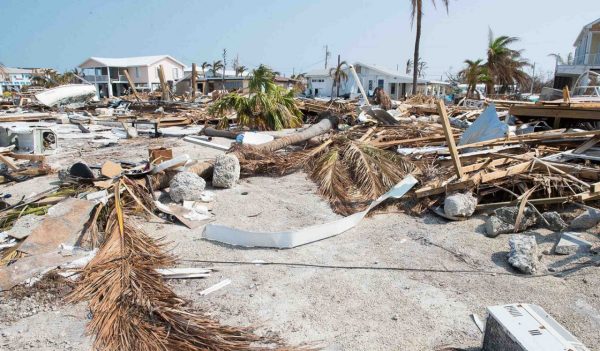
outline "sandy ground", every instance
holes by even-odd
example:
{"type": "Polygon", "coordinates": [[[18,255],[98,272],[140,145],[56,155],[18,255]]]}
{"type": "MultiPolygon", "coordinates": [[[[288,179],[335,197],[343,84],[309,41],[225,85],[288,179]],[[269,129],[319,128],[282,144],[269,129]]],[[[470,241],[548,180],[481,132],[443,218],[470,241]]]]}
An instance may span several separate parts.
{"type": "MultiPolygon", "coordinates": [[[[563,277],[547,276],[530,278],[516,274],[507,264],[508,236],[503,235],[491,240],[482,234],[483,215],[463,222],[448,222],[432,214],[419,218],[396,212],[377,214],[366,219],[353,229],[338,236],[289,250],[251,249],[233,247],[201,239],[202,227],[192,231],[180,225],[151,221],[139,221],[139,225],[151,235],[164,236],[170,241],[182,267],[211,267],[217,270],[207,279],[170,281],[173,289],[196,307],[224,323],[239,326],[257,326],[259,333],[275,333],[292,344],[312,343],[328,350],[431,350],[448,345],[478,351],[483,336],[470,317],[474,313],[484,320],[486,306],[519,302],[538,304],[593,350],[600,350],[600,275],[597,268],[584,268],[563,277]],[[354,269],[202,263],[184,260],[234,261],[249,262],[256,260],[279,262],[345,266],[391,267],[480,271],[472,273],[445,273],[393,270],[358,270],[354,269]],[[198,292],[224,279],[232,279],[230,285],[204,298],[198,292]]],[[[235,189],[217,190],[213,210],[215,222],[247,229],[270,231],[301,227],[338,218],[317,194],[315,185],[301,172],[280,178],[256,177],[243,179],[235,189]]],[[[0,294],[0,350],[90,350],[91,340],[83,334],[89,313],[84,305],[65,305],[62,295],[31,294],[17,299],[0,294]]],[[[175,154],[188,153],[192,158],[211,159],[220,152],[173,139],[141,139],[117,146],[99,149],[82,145],[72,145],[71,154],[55,158],[54,163],[67,165],[79,159],[98,164],[105,160],[139,160],[147,158],[147,146],[172,145],[175,154]]],[[[2,188],[16,197],[52,187],[53,177],[45,177],[2,188]]],[[[545,254],[541,261],[548,267],[561,270],[588,258],[575,256],[566,257],[545,254]]],[[[542,250],[551,250],[557,234],[544,230],[533,231],[542,250]]],[[[599,239],[589,233],[586,238],[594,242],[599,239]]]]}

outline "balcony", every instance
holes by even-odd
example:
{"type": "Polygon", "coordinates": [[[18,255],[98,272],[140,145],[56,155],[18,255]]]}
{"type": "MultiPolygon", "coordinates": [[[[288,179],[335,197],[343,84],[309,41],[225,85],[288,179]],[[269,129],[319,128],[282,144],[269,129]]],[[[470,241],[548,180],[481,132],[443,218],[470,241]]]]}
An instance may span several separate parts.
{"type": "MultiPolygon", "coordinates": [[[[91,83],[108,83],[108,80],[109,76],[107,75],[87,75],[83,77],[84,79],[91,83]]],[[[118,82],[127,83],[127,80],[125,75],[118,75],[118,77],[109,79],[112,82],[118,82]]]]}
{"type": "Polygon", "coordinates": [[[597,54],[588,54],[576,56],[574,60],[574,65],[579,65],[596,66],[600,66],[600,53],[595,53],[597,54]]]}
{"type": "Polygon", "coordinates": [[[81,78],[85,78],[84,79],[91,83],[107,83],[108,81],[108,75],[87,75],[81,78]]]}

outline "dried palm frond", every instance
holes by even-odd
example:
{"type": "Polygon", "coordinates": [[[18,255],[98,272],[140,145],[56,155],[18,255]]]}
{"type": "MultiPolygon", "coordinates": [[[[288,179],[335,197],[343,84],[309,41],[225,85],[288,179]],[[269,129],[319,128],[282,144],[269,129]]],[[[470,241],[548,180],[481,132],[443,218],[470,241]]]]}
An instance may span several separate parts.
{"type": "Polygon", "coordinates": [[[127,216],[128,210],[123,208],[124,203],[135,203],[130,194],[121,199],[120,191],[123,180],[115,186],[114,199],[106,227],[106,241],[95,257],[83,270],[78,285],[69,297],[70,301],[76,302],[89,301],[89,307],[93,316],[88,326],[88,332],[94,336],[94,349],[111,351],[124,350],[142,350],[146,351],[173,350],[258,350],[257,342],[269,343],[274,341],[261,338],[251,333],[249,329],[228,327],[206,317],[186,310],[184,303],[164,282],[155,269],[174,265],[175,258],[165,253],[165,243],[160,240],[153,239],[131,224],[127,216]]]}
{"type": "Polygon", "coordinates": [[[334,148],[322,154],[314,163],[310,177],[318,184],[320,194],[326,197],[333,208],[342,213],[353,213],[353,208],[352,203],[354,199],[354,189],[348,168],[341,159],[341,155],[338,149],[334,148]]]}

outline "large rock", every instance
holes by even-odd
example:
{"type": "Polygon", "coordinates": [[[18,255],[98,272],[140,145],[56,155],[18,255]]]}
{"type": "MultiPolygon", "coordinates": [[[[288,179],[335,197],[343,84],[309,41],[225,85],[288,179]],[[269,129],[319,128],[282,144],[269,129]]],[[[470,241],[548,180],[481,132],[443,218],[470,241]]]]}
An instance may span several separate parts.
{"type": "Polygon", "coordinates": [[[447,196],[444,202],[444,211],[447,216],[456,217],[467,217],[471,216],[474,212],[477,205],[477,199],[470,194],[455,193],[451,195],[447,196]]]}
{"type": "Polygon", "coordinates": [[[548,229],[555,231],[561,231],[567,228],[568,226],[565,221],[561,218],[560,214],[554,211],[550,212],[545,212],[541,215],[546,221],[549,224],[545,224],[548,229]]]}
{"type": "Polygon", "coordinates": [[[181,172],[176,174],[170,182],[170,196],[173,201],[179,203],[185,201],[194,201],[200,199],[205,188],[206,184],[205,180],[196,174],[191,172],[181,172]]]}
{"type": "MultiPolygon", "coordinates": [[[[518,207],[514,206],[507,207],[502,207],[495,210],[494,214],[503,221],[510,224],[515,225],[518,213],[518,207]]],[[[520,225],[520,229],[524,230],[528,228],[537,224],[538,220],[537,214],[529,207],[527,205],[524,210],[520,225]]]]}
{"type": "Polygon", "coordinates": [[[513,233],[515,228],[513,224],[505,222],[501,219],[494,215],[492,215],[487,218],[485,225],[486,236],[491,237],[496,237],[501,234],[513,233]]]}
{"type": "Polygon", "coordinates": [[[510,250],[508,256],[508,262],[514,267],[520,271],[527,274],[533,274],[538,269],[539,263],[537,242],[533,235],[512,235],[509,240],[510,250]]]}
{"type": "Polygon", "coordinates": [[[591,243],[579,237],[576,233],[568,232],[563,232],[561,236],[556,244],[555,249],[555,254],[567,255],[574,254],[580,252],[587,252],[592,247],[591,243]]]}
{"type": "Polygon", "coordinates": [[[588,209],[586,211],[577,217],[571,222],[570,227],[571,229],[580,230],[584,230],[589,229],[597,225],[600,221],[600,211],[596,210],[588,209]]]}
{"type": "Polygon", "coordinates": [[[240,166],[239,161],[236,156],[229,154],[224,154],[216,157],[213,173],[213,177],[212,184],[214,187],[227,188],[232,188],[240,178],[240,166]]]}

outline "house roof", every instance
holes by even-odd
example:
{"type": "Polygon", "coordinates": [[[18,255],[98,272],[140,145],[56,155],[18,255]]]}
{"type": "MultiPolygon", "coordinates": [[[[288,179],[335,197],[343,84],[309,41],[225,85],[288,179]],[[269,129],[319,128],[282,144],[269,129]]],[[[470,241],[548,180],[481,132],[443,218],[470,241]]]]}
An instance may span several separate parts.
{"type": "Polygon", "coordinates": [[[306,73],[305,76],[306,77],[317,77],[330,76],[329,71],[331,70],[327,69],[316,69],[318,70],[313,70],[306,73]]]}
{"type": "Polygon", "coordinates": [[[106,66],[115,67],[126,67],[145,66],[149,66],[165,58],[168,58],[181,65],[185,67],[186,65],[169,55],[157,55],[153,56],[140,56],[136,57],[114,58],[110,58],[90,57],[78,66],[82,67],[87,61],[92,60],[102,64],[106,66]]]}
{"type": "Polygon", "coordinates": [[[583,27],[573,45],[574,46],[578,46],[578,43],[581,41],[584,34],[585,33],[591,29],[594,25],[599,24],[600,24],[600,18],[584,26],[583,27]]]}
{"type": "Polygon", "coordinates": [[[4,70],[9,74],[23,74],[32,73],[32,70],[30,69],[25,69],[9,67],[5,67],[4,70]]]}
{"type": "MultiPolygon", "coordinates": [[[[394,77],[394,79],[404,83],[404,82],[408,83],[412,83],[412,77],[407,76],[400,74],[396,71],[378,67],[360,62],[355,62],[354,66],[362,66],[367,68],[378,72],[384,75],[390,76],[394,77]]],[[[422,79],[418,79],[417,82],[419,84],[425,84],[429,81],[422,79]]]]}

